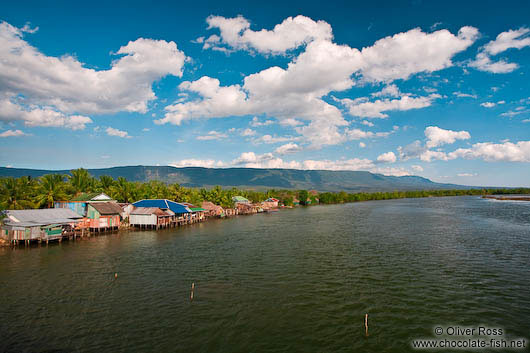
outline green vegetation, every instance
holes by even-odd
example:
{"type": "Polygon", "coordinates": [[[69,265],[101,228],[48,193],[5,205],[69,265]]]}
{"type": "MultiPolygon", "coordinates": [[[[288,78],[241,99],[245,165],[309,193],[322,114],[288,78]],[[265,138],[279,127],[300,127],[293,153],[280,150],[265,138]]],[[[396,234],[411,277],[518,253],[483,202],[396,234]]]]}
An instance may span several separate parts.
{"type": "Polygon", "coordinates": [[[122,177],[115,179],[105,174],[96,179],[84,169],[71,170],[71,175],[61,174],[48,174],[35,179],[25,176],[18,178],[10,177],[0,178],[0,209],[20,209],[53,207],[54,202],[74,199],[85,193],[98,193],[103,192],[120,202],[133,202],[143,199],[162,198],[199,205],[203,201],[209,201],[226,208],[232,206],[232,196],[240,195],[254,202],[260,202],[270,197],[274,197],[287,206],[292,206],[295,199],[300,200],[300,205],[328,204],[376,200],[445,196],[479,195],[494,194],[530,194],[529,188],[498,189],[438,190],[402,191],[365,193],[327,192],[317,194],[306,190],[269,190],[264,192],[249,190],[242,190],[235,188],[226,189],[216,186],[210,189],[202,188],[189,188],[176,184],[167,184],[160,181],[132,182],[122,177]]]}

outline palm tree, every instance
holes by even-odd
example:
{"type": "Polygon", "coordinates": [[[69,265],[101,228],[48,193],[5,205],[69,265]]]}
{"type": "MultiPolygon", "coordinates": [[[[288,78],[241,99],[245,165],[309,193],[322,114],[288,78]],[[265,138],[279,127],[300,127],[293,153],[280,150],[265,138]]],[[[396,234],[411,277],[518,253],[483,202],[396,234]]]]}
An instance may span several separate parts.
{"type": "Polygon", "coordinates": [[[0,208],[5,209],[20,209],[33,208],[34,204],[31,200],[31,195],[34,189],[34,184],[33,180],[25,176],[17,179],[11,177],[0,179],[0,193],[1,197],[0,202],[0,208]]]}
{"type": "Polygon", "coordinates": [[[112,197],[121,202],[125,202],[127,203],[131,201],[132,187],[132,183],[128,182],[125,178],[121,177],[120,176],[111,188],[111,191],[112,197]]]}
{"type": "Polygon", "coordinates": [[[91,177],[87,170],[82,168],[78,168],[80,169],[71,170],[70,184],[76,196],[77,196],[83,192],[88,192],[91,185],[91,177]]]}
{"type": "Polygon", "coordinates": [[[115,183],[114,179],[110,176],[106,175],[103,175],[99,177],[98,188],[103,192],[107,194],[110,194],[111,192],[111,188],[114,184],[115,183]]]}
{"type": "Polygon", "coordinates": [[[41,177],[40,179],[40,183],[37,188],[37,195],[35,199],[36,203],[40,206],[46,205],[47,208],[52,208],[55,201],[60,200],[65,200],[67,197],[65,190],[65,186],[66,186],[64,182],[65,176],[60,174],[49,174],[41,177]]]}

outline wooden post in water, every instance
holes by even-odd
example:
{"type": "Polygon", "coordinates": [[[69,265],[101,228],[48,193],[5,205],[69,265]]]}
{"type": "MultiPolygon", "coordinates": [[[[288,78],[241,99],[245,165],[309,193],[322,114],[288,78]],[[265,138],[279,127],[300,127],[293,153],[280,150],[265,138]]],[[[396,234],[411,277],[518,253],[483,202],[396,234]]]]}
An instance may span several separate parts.
{"type": "Polygon", "coordinates": [[[194,296],[194,291],[195,285],[193,281],[191,288],[190,299],[191,302],[193,300],[194,296]]]}
{"type": "Polygon", "coordinates": [[[367,338],[368,334],[368,314],[365,314],[365,335],[367,338]]]}

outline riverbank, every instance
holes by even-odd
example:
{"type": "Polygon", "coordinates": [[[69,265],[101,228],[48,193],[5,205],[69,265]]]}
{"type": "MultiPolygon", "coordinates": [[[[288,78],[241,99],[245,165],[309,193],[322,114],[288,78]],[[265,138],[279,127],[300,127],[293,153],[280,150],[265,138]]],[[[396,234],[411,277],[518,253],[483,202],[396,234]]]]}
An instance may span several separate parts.
{"type": "Polygon", "coordinates": [[[498,196],[486,195],[481,198],[498,200],[503,201],[530,201],[530,195],[528,196],[509,196],[511,197],[503,196],[498,196]]]}

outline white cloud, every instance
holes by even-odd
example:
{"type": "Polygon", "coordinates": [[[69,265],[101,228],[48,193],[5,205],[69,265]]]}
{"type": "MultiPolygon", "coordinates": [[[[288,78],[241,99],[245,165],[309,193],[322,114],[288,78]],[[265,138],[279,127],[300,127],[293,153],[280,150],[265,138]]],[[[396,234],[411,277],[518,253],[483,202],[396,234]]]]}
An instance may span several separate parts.
{"type": "Polygon", "coordinates": [[[530,141],[520,141],[516,143],[506,142],[499,144],[489,142],[473,144],[471,148],[465,149],[462,148],[448,154],[448,158],[453,159],[457,158],[472,159],[482,159],[486,161],[498,161],[521,162],[530,162],[530,141]]]}
{"type": "Polygon", "coordinates": [[[520,49],[530,45],[530,37],[528,37],[528,33],[530,33],[530,29],[523,27],[517,30],[510,30],[499,34],[495,40],[491,41],[481,48],[474,61],[473,61],[468,65],[479,70],[495,73],[508,73],[517,69],[519,65],[515,63],[509,63],[502,59],[501,59],[493,63],[489,56],[494,56],[512,48],[520,49]]]}
{"type": "Polygon", "coordinates": [[[495,62],[492,62],[489,56],[485,52],[481,52],[477,54],[475,61],[470,62],[469,66],[477,69],[483,71],[494,73],[509,73],[517,69],[519,65],[515,63],[509,63],[502,59],[495,62]]]}
{"type": "Polygon", "coordinates": [[[521,121],[523,122],[521,123],[530,123],[530,119],[525,119],[521,121]]]}
{"type": "Polygon", "coordinates": [[[477,95],[473,94],[459,92],[457,91],[458,92],[453,92],[454,95],[460,98],[470,98],[477,99],[477,95]]]}
{"type": "Polygon", "coordinates": [[[280,155],[296,153],[301,151],[302,149],[302,147],[301,147],[296,144],[292,143],[289,143],[276,148],[275,152],[280,155]]]}
{"type": "Polygon", "coordinates": [[[509,49],[513,48],[520,49],[527,46],[530,46],[530,38],[526,34],[530,33],[530,29],[523,27],[517,30],[510,30],[499,34],[494,41],[491,41],[484,46],[484,51],[491,55],[496,55],[509,49]]]}
{"type": "Polygon", "coordinates": [[[392,152],[387,152],[382,154],[377,157],[377,162],[382,163],[392,163],[396,162],[396,158],[397,159],[394,153],[392,152]]]}
{"type": "Polygon", "coordinates": [[[148,128],[143,128],[142,131],[144,132],[148,132],[152,129],[148,128]]]}
{"type": "Polygon", "coordinates": [[[426,146],[429,148],[440,146],[444,144],[451,144],[458,140],[463,140],[470,139],[470,134],[466,131],[459,131],[445,130],[440,128],[436,126],[430,126],[425,129],[424,133],[427,139],[426,146]]]}
{"type": "Polygon", "coordinates": [[[261,53],[274,54],[281,54],[315,40],[332,40],[332,30],[330,25],[323,21],[315,21],[305,16],[299,15],[299,16],[286,18],[283,22],[275,26],[273,30],[266,30],[254,31],[250,29],[250,22],[241,16],[233,18],[227,18],[220,16],[211,16],[207,18],[208,29],[217,28],[220,30],[220,37],[216,36],[216,38],[209,43],[205,43],[204,49],[210,48],[214,44],[224,44],[234,49],[255,50],[261,53]]]}
{"type": "Polygon", "coordinates": [[[422,172],[424,171],[423,167],[422,167],[419,165],[412,165],[411,168],[416,172],[422,172]]]}
{"type": "Polygon", "coordinates": [[[460,177],[473,177],[479,175],[475,173],[458,173],[457,176],[460,177]]]}
{"type": "Polygon", "coordinates": [[[122,138],[131,138],[127,131],[124,131],[110,127],[109,127],[105,130],[108,136],[114,136],[122,138]]]}
{"type": "Polygon", "coordinates": [[[411,173],[405,169],[400,167],[377,167],[369,170],[370,172],[375,173],[381,174],[389,176],[406,176],[411,175],[411,173]]]}
{"type": "Polygon", "coordinates": [[[251,126],[254,127],[267,126],[275,123],[274,122],[273,120],[267,120],[261,123],[257,117],[253,117],[252,121],[250,123],[251,126]]]}
{"type": "Polygon", "coordinates": [[[207,135],[197,136],[196,139],[199,140],[218,140],[223,139],[228,137],[229,136],[225,134],[214,130],[207,132],[207,135]]]}
{"type": "Polygon", "coordinates": [[[371,127],[375,126],[373,125],[375,124],[371,122],[366,120],[362,120],[364,121],[361,121],[361,124],[371,127]]]}
{"type": "Polygon", "coordinates": [[[344,134],[347,140],[356,140],[368,138],[373,138],[386,137],[390,135],[393,131],[391,132],[379,132],[375,133],[370,131],[366,131],[354,128],[355,129],[346,129],[344,134]]]}
{"type": "Polygon", "coordinates": [[[10,129],[0,133],[0,138],[11,137],[28,136],[28,134],[20,130],[12,130],[10,129]]]}
{"type": "MultiPolygon", "coordinates": [[[[304,45],[300,53],[284,68],[273,66],[245,77],[242,84],[222,86],[219,80],[206,76],[192,82],[187,81],[178,86],[182,90],[195,93],[198,98],[175,102],[165,108],[167,112],[162,119],[154,120],[158,124],[170,123],[177,125],[188,119],[213,118],[254,115],[276,118],[281,125],[297,126],[295,130],[309,141],[314,148],[344,142],[341,129],[349,124],[336,106],[322,99],[331,92],[347,90],[355,84],[354,76],[371,81],[387,82],[397,79],[405,79],[418,72],[430,72],[452,66],[451,57],[472,44],[479,32],[473,27],[462,27],[456,37],[445,29],[428,34],[416,29],[379,40],[373,46],[360,50],[332,42],[331,27],[325,22],[312,20],[302,16],[287,19],[270,31],[250,31],[250,22],[241,16],[234,18],[211,16],[207,20],[211,28],[220,28],[220,37],[212,40],[216,47],[257,51],[262,53],[277,54],[304,45]]],[[[439,96],[417,97],[403,95],[398,99],[387,99],[370,102],[358,109],[367,116],[385,117],[384,111],[415,109],[428,106],[439,96]]],[[[397,86],[389,84],[378,94],[392,97],[399,93],[397,86]]],[[[254,117],[251,126],[259,126],[259,120],[254,117]]]]}
{"type": "Polygon", "coordinates": [[[199,159],[185,159],[172,163],[170,163],[169,166],[178,167],[195,167],[214,168],[218,168],[225,167],[226,166],[224,162],[220,161],[216,161],[212,159],[203,160],[199,159]]]}
{"type": "Polygon", "coordinates": [[[392,84],[385,86],[381,91],[370,94],[372,95],[370,96],[377,97],[387,96],[394,97],[399,97],[401,94],[398,87],[394,84],[392,84]]]}
{"type": "Polygon", "coordinates": [[[367,145],[363,142],[359,142],[359,147],[361,148],[365,148],[366,146],[367,145]]]}
{"type": "Polygon", "coordinates": [[[245,129],[241,132],[241,136],[254,136],[256,133],[256,131],[249,128],[246,129],[245,129]]]}
{"type": "Polygon", "coordinates": [[[303,169],[314,170],[353,170],[351,171],[360,170],[366,170],[374,168],[374,165],[372,161],[367,159],[352,158],[354,159],[342,160],[306,160],[302,163],[303,169]]]}
{"type": "Polygon", "coordinates": [[[47,56],[24,40],[22,35],[30,29],[19,29],[5,22],[0,22],[0,92],[9,98],[23,94],[27,106],[37,105],[40,110],[52,111],[57,110],[65,114],[90,114],[111,113],[120,111],[139,112],[146,112],[148,102],[156,98],[151,86],[153,82],[167,75],[181,76],[186,57],[173,42],[140,38],[118,49],[116,53],[120,57],[112,62],[110,70],[96,70],[86,67],[73,56],[67,55],[59,57],[47,56]]]}
{"type": "Polygon", "coordinates": [[[526,113],[530,110],[524,109],[524,106],[523,109],[521,109],[511,110],[500,114],[501,116],[506,117],[513,117],[521,114],[526,113]]]}
{"type": "Polygon", "coordinates": [[[496,106],[496,103],[492,102],[486,102],[479,104],[483,107],[488,108],[492,108],[496,106]]]}
{"type": "Polygon", "coordinates": [[[59,127],[68,128],[74,130],[81,130],[85,128],[86,124],[92,123],[92,121],[89,117],[78,115],[72,115],[68,116],[63,113],[47,107],[42,108],[36,107],[31,107],[20,105],[19,102],[13,100],[7,97],[2,99],[0,95],[0,120],[9,121],[14,121],[18,120],[23,121],[26,126],[34,127],[38,126],[45,127],[59,127]]]}
{"type": "Polygon", "coordinates": [[[274,157],[272,153],[267,153],[260,155],[253,152],[244,152],[238,158],[233,160],[231,164],[238,166],[243,166],[249,168],[271,168],[294,169],[300,169],[302,165],[298,162],[294,161],[288,162],[284,161],[280,158],[274,157]]]}
{"type": "Polygon", "coordinates": [[[451,58],[456,54],[468,48],[478,38],[478,29],[467,26],[461,28],[456,36],[444,29],[430,33],[424,33],[418,28],[381,39],[375,42],[373,46],[362,49],[363,67],[362,72],[364,77],[371,81],[390,81],[398,79],[408,79],[411,75],[421,72],[434,72],[452,66],[451,58]]]}
{"type": "Polygon", "coordinates": [[[425,97],[414,97],[410,95],[404,95],[396,99],[389,99],[377,100],[372,102],[365,98],[351,99],[347,98],[340,100],[349,110],[350,115],[369,118],[387,118],[389,114],[383,113],[390,111],[403,111],[422,108],[430,106],[435,99],[441,98],[441,96],[437,94],[432,94],[425,97]]]}
{"type": "Polygon", "coordinates": [[[447,161],[452,158],[448,157],[448,156],[445,152],[439,151],[428,150],[424,150],[419,156],[420,160],[428,162],[430,162],[433,160],[440,160],[447,161]]]}
{"type": "Polygon", "coordinates": [[[269,144],[281,143],[283,142],[296,141],[300,140],[300,137],[284,136],[274,136],[267,134],[255,139],[252,142],[255,144],[262,144],[260,143],[269,144]]]}

